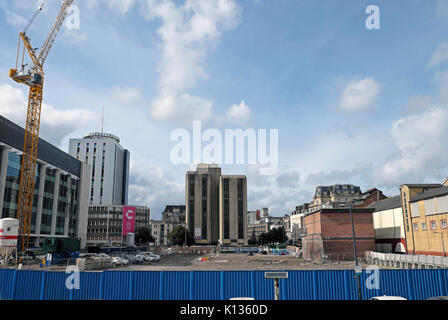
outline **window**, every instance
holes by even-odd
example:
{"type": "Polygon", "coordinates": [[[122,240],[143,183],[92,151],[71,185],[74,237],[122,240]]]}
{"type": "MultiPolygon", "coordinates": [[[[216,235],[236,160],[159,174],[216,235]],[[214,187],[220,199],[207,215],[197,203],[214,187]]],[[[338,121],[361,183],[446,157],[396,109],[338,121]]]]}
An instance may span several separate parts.
{"type": "Polygon", "coordinates": [[[436,230],[436,222],[434,221],[430,221],[430,226],[431,230],[436,230]]]}
{"type": "Polygon", "coordinates": [[[445,220],[441,220],[441,227],[442,229],[446,229],[447,227],[447,221],[445,220]]]}
{"type": "Polygon", "coordinates": [[[426,224],[427,223],[422,223],[422,230],[426,230],[427,229],[426,224]]]}
{"type": "Polygon", "coordinates": [[[418,223],[414,223],[413,225],[413,229],[414,231],[418,231],[418,223]]]}

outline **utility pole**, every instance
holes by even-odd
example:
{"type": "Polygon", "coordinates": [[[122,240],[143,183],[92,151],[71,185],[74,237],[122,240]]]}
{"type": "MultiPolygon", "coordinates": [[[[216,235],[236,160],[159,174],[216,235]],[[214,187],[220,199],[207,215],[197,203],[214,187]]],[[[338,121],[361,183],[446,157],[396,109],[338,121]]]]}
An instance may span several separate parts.
{"type": "Polygon", "coordinates": [[[362,295],[360,277],[358,273],[358,264],[357,253],[356,240],[354,227],[354,223],[352,211],[352,202],[350,202],[349,205],[350,216],[352,228],[352,235],[354,252],[355,268],[355,277],[357,281],[358,295],[358,300],[362,300],[362,295]]]}

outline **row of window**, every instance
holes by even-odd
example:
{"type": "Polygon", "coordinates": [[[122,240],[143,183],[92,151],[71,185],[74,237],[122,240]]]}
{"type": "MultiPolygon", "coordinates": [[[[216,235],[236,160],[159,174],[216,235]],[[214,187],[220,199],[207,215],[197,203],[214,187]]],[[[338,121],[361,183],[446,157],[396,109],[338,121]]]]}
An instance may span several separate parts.
{"type": "MultiPolygon", "coordinates": [[[[440,224],[441,229],[446,229],[447,227],[447,220],[442,220],[441,219],[440,224]]],[[[437,228],[437,226],[436,221],[430,221],[430,229],[432,230],[436,230],[437,228]]],[[[418,231],[418,223],[413,223],[413,229],[414,231],[418,231]]],[[[421,228],[423,230],[427,230],[427,224],[424,222],[423,221],[421,228]]]]}

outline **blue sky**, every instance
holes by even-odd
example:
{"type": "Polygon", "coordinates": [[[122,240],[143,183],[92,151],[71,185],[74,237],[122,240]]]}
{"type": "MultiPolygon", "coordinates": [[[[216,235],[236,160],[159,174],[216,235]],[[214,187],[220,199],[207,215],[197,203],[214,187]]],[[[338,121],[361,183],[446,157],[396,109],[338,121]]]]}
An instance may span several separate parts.
{"type": "MultiPolygon", "coordinates": [[[[47,60],[41,137],[68,151],[68,139],[101,129],[101,107],[105,106],[105,130],[119,136],[123,146],[131,151],[130,201],[136,205],[149,204],[153,218],[160,218],[164,205],[184,203],[184,178],[189,166],[171,164],[169,135],[176,128],[191,130],[192,120],[202,120],[203,127],[222,131],[227,128],[279,129],[279,170],[274,176],[261,176],[256,168],[246,165],[223,165],[224,174],[244,174],[248,175],[250,211],[268,206],[272,214],[280,216],[293,210],[295,206],[311,199],[318,184],[351,183],[360,185],[363,190],[376,186],[389,195],[397,195],[399,184],[413,182],[439,182],[448,175],[448,165],[442,152],[448,147],[448,71],[448,0],[373,1],[351,0],[206,0],[75,0],[80,12],[80,28],[73,30],[64,27],[47,60]],[[369,30],[365,27],[366,7],[372,4],[379,6],[381,30],[369,30]]],[[[18,35],[41,1],[0,0],[0,114],[22,124],[27,92],[8,78],[8,69],[14,66],[18,35]]],[[[59,8],[60,0],[48,0],[45,10],[40,14],[28,33],[36,47],[43,42],[59,8]]]]}

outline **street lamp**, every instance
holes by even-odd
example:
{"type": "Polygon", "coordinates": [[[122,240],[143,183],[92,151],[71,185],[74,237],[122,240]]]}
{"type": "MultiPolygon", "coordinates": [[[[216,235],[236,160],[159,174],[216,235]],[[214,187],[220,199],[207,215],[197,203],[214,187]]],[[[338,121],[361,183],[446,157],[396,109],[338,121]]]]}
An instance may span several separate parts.
{"type": "Polygon", "coordinates": [[[437,234],[441,234],[442,247],[443,253],[443,257],[447,256],[445,254],[444,240],[443,236],[443,232],[442,232],[432,231],[437,234]]]}
{"type": "Polygon", "coordinates": [[[357,279],[358,295],[358,299],[361,300],[362,300],[362,295],[361,288],[360,277],[358,274],[358,266],[357,251],[355,233],[354,228],[354,224],[352,210],[352,202],[349,202],[349,208],[351,223],[352,227],[352,231],[353,247],[354,251],[355,269],[355,278],[357,279]]]}

